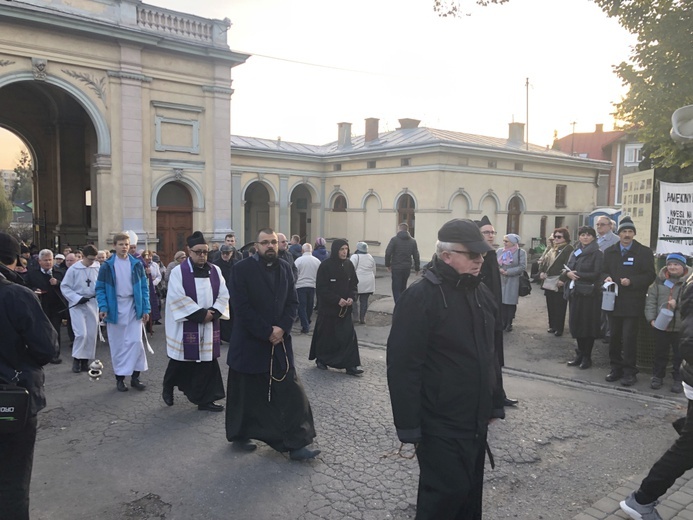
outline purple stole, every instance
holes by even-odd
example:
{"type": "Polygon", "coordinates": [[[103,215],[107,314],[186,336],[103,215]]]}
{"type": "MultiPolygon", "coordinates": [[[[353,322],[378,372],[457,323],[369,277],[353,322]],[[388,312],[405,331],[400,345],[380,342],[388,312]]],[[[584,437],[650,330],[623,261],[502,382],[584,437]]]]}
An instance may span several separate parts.
{"type": "MultiPolygon", "coordinates": [[[[183,334],[184,360],[200,360],[200,341],[199,324],[188,320],[183,323],[183,334]]],[[[180,263],[183,288],[186,295],[197,302],[197,298],[195,280],[190,263],[187,261],[180,263]]],[[[220,357],[220,326],[218,318],[212,321],[213,327],[213,359],[220,357]]],[[[219,276],[213,265],[210,267],[210,275],[209,279],[211,284],[213,295],[213,299],[215,302],[219,294],[220,282],[219,276]]]]}

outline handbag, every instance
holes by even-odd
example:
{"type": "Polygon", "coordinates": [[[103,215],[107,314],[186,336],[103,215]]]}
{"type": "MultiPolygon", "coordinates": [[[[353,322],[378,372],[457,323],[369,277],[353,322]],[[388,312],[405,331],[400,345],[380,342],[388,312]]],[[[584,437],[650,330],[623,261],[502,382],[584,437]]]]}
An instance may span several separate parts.
{"type": "Polygon", "coordinates": [[[519,289],[518,293],[520,297],[524,297],[530,294],[532,289],[531,284],[528,273],[523,270],[520,275],[519,280],[519,289]]]}
{"type": "Polygon", "coordinates": [[[543,281],[542,284],[542,289],[557,292],[559,291],[558,284],[560,279],[560,275],[547,276],[543,281]]]}
{"type": "MultiPolygon", "coordinates": [[[[12,382],[1,382],[5,380],[0,380],[0,434],[18,433],[24,429],[29,412],[29,402],[30,396],[28,391],[24,388],[17,385],[12,382]]],[[[16,373],[14,380],[18,377],[19,373],[16,373]]]]}
{"type": "Polygon", "coordinates": [[[574,291],[576,295],[581,296],[593,296],[594,294],[595,288],[594,284],[588,283],[584,283],[576,282],[574,287],[574,291]]]}

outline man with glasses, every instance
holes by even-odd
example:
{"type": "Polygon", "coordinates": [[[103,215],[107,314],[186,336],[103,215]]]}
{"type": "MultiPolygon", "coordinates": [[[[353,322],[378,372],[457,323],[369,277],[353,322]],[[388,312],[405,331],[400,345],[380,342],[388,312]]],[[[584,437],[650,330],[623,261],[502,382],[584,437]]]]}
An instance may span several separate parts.
{"type": "Polygon", "coordinates": [[[148,365],[142,337],[144,324],[149,320],[150,306],[148,279],[142,262],[128,253],[130,249],[130,236],[124,232],[114,234],[113,243],[116,253],[101,265],[96,285],[96,296],[99,308],[99,318],[106,322],[113,369],[116,377],[116,387],[119,392],[125,392],[129,390],[124,381],[126,376],[131,375],[130,386],[140,391],[147,387],[140,381],[140,373],[148,369],[148,365]]]}
{"type": "MultiPolygon", "coordinates": [[[[231,290],[232,270],[234,265],[241,259],[240,256],[236,257],[235,249],[229,244],[225,243],[220,248],[220,258],[212,262],[215,265],[221,270],[229,294],[231,290]]],[[[229,311],[229,319],[220,321],[221,340],[228,343],[230,339],[233,322],[233,314],[229,311]]]]}
{"type": "Polygon", "coordinates": [[[174,404],[173,390],[176,385],[199,410],[221,412],[225,408],[214,401],[225,398],[223,382],[218,362],[220,354],[221,331],[220,320],[229,320],[228,308],[229,294],[221,269],[207,261],[210,249],[202,233],[196,230],[187,240],[188,259],[173,269],[170,275],[166,303],[166,331],[167,353],[170,359],[164,378],[162,398],[169,407],[174,404]]]}
{"type": "Polygon", "coordinates": [[[479,280],[485,253],[494,251],[472,220],[455,219],[444,224],[438,233],[438,240],[431,268],[401,296],[395,308],[391,330],[387,345],[387,375],[394,420],[399,440],[403,443],[414,443],[420,470],[416,519],[423,520],[465,518],[481,518],[484,464],[487,447],[487,429],[494,410],[502,406],[502,397],[496,389],[498,362],[494,349],[499,310],[492,292],[479,280]]]}
{"type": "Polygon", "coordinates": [[[99,274],[100,264],[96,259],[98,252],[94,246],[88,244],[83,250],[83,259],[76,263],[67,271],[61,284],[61,291],[68,303],[74,338],[72,349],[73,364],[71,370],[75,373],[88,370],[89,360],[96,358],[96,347],[98,327],[98,306],[96,300],[96,282],[99,274]]]}
{"type": "Polygon", "coordinates": [[[235,318],[227,361],[229,366],[227,390],[226,437],[238,450],[253,451],[258,446],[249,439],[261,440],[280,453],[288,451],[291,460],[305,460],[314,458],[321,451],[308,448],[315,437],[315,432],[311,407],[295,369],[291,330],[297,314],[298,302],[293,275],[288,264],[278,259],[279,236],[270,228],[260,230],[255,245],[258,252],[234,265],[231,295],[232,308],[235,318]]]}
{"type": "Polygon", "coordinates": [[[298,271],[295,265],[294,257],[289,250],[289,243],[286,236],[282,233],[277,233],[278,241],[278,250],[277,254],[279,258],[285,261],[290,265],[291,269],[294,279],[294,283],[298,280],[298,271]]]}

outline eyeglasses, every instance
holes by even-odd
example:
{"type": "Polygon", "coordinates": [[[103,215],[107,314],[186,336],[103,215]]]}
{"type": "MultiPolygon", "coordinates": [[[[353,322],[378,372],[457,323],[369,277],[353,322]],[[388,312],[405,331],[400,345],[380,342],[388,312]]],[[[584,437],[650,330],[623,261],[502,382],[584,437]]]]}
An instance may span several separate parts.
{"type": "Polygon", "coordinates": [[[597,223],[596,225],[599,227],[610,225],[609,226],[611,225],[607,223],[597,223]]]}
{"type": "Polygon", "coordinates": [[[495,231],[482,231],[482,234],[485,235],[489,236],[493,236],[497,235],[497,232],[495,231]]]}
{"type": "Polygon", "coordinates": [[[257,243],[260,245],[264,247],[266,247],[270,245],[276,246],[278,243],[278,241],[276,240],[264,240],[260,242],[257,243]]]}
{"type": "Polygon", "coordinates": [[[475,260],[481,257],[482,255],[481,253],[469,252],[470,251],[452,250],[448,250],[448,252],[453,253],[455,253],[467,255],[470,260],[475,260]]]}
{"type": "Polygon", "coordinates": [[[191,252],[199,256],[206,256],[209,254],[209,250],[198,250],[190,249],[191,252]]]}
{"type": "Polygon", "coordinates": [[[556,239],[560,239],[564,238],[563,235],[554,235],[553,238],[556,239]]]}

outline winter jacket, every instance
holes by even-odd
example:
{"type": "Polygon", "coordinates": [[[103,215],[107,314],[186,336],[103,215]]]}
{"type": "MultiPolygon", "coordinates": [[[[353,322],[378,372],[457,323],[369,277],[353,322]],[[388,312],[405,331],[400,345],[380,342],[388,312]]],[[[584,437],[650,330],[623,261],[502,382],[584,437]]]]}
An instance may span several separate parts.
{"type": "MultiPolygon", "coordinates": [[[[96,296],[100,312],[108,313],[104,321],[115,324],[118,322],[118,309],[115,282],[115,268],[114,266],[117,255],[114,254],[107,260],[101,264],[96,285],[96,296]]],[[[136,318],[140,321],[144,314],[149,314],[151,310],[148,279],[142,262],[132,255],[128,255],[131,267],[133,290],[136,318]]]]}
{"type": "Polygon", "coordinates": [[[371,294],[375,292],[375,285],[376,263],[372,256],[367,253],[358,253],[351,255],[351,261],[354,265],[356,271],[356,275],[358,279],[358,294],[371,294]]]}
{"type": "MultiPolygon", "coordinates": [[[[513,258],[512,263],[499,267],[507,272],[504,276],[501,272],[502,303],[508,305],[517,305],[519,298],[519,292],[520,276],[522,272],[526,270],[527,255],[523,249],[519,248],[513,253],[513,258]]],[[[497,259],[501,257],[504,251],[502,247],[496,251],[497,259]]]]}
{"type": "Polygon", "coordinates": [[[499,318],[498,308],[490,291],[476,276],[458,274],[443,262],[435,260],[433,266],[429,269],[403,293],[394,311],[392,326],[387,344],[387,375],[394,420],[399,439],[403,442],[418,442],[423,435],[470,439],[485,437],[493,408],[502,408],[502,397],[496,387],[497,359],[494,350],[495,323],[499,318]]]}
{"type": "Polygon", "coordinates": [[[564,294],[570,305],[569,324],[571,335],[575,338],[596,338],[600,336],[601,318],[601,298],[600,289],[603,261],[603,255],[599,248],[598,244],[595,240],[583,248],[580,243],[570,256],[566,265],[580,277],[571,289],[572,281],[564,272],[561,277],[564,283],[564,294]],[[581,294],[575,289],[575,285],[588,286],[592,288],[591,294],[581,294]]]}
{"type": "Polygon", "coordinates": [[[410,271],[412,267],[412,259],[413,261],[414,271],[420,271],[420,258],[416,240],[410,235],[408,231],[399,231],[390,241],[386,249],[385,258],[385,266],[395,271],[400,270],[410,271]]]}
{"type": "Polygon", "coordinates": [[[20,373],[15,381],[18,385],[27,389],[30,395],[29,415],[33,416],[46,406],[43,366],[53,359],[58,348],[57,333],[43,311],[36,295],[29,289],[19,284],[12,283],[0,273],[0,329],[2,333],[2,341],[0,341],[0,377],[9,382],[15,378],[16,371],[20,373]]]}
{"type": "Polygon", "coordinates": [[[563,246],[558,248],[554,247],[550,248],[542,258],[543,262],[540,263],[539,270],[540,273],[545,273],[549,276],[561,275],[564,270],[564,266],[568,261],[574,248],[571,244],[564,244],[563,246]]]}
{"type": "Polygon", "coordinates": [[[656,319],[661,308],[668,308],[668,299],[674,299],[677,303],[674,309],[674,317],[666,329],[667,332],[678,332],[681,328],[681,315],[679,301],[685,281],[690,273],[690,269],[686,268],[682,276],[678,278],[670,277],[667,269],[664,266],[659,272],[657,277],[648,290],[645,307],[645,317],[648,323],[656,319]],[[671,286],[667,286],[667,281],[671,286]]]}
{"type": "Polygon", "coordinates": [[[609,276],[618,286],[618,294],[612,315],[619,317],[638,317],[643,315],[647,290],[656,277],[653,254],[651,250],[634,240],[631,245],[630,249],[626,255],[622,255],[619,243],[607,248],[604,254],[603,273],[602,280],[609,276]],[[621,278],[628,278],[631,283],[627,286],[622,286],[620,282],[621,278]]]}
{"type": "Polygon", "coordinates": [[[326,260],[330,256],[325,246],[316,246],[312,254],[322,262],[326,260]]]}
{"type": "Polygon", "coordinates": [[[693,273],[687,279],[682,290],[679,307],[681,318],[681,326],[679,338],[679,348],[683,359],[680,370],[683,381],[689,386],[693,386],[693,273]]]}

